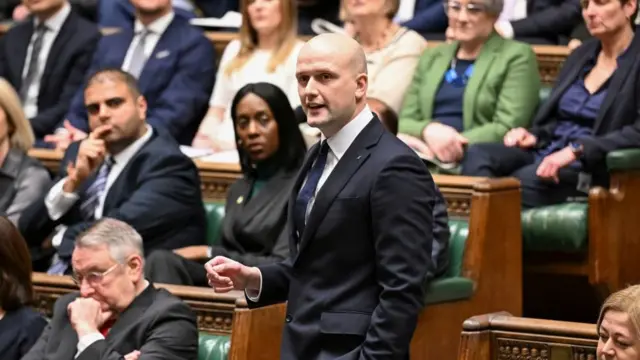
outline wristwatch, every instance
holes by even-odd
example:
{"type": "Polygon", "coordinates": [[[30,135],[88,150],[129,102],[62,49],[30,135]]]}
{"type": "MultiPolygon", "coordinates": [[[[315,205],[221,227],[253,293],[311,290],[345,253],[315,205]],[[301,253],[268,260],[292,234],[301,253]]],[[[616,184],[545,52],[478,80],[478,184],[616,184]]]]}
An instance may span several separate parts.
{"type": "Polygon", "coordinates": [[[582,144],[576,142],[572,142],[568,145],[571,149],[576,158],[581,158],[584,148],[582,144]]]}

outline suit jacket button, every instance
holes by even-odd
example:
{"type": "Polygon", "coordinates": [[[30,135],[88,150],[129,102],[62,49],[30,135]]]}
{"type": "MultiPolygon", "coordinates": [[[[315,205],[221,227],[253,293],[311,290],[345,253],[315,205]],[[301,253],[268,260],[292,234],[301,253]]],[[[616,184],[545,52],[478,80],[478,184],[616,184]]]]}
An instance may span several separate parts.
{"type": "Polygon", "coordinates": [[[286,315],[285,320],[286,323],[290,323],[292,320],[292,316],[290,315],[286,315]]]}

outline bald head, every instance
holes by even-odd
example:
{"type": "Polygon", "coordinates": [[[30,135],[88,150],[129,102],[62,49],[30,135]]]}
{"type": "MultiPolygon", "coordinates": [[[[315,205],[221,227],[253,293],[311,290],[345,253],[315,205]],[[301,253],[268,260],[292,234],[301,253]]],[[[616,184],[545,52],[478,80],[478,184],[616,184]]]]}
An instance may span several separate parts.
{"type": "Polygon", "coordinates": [[[331,137],[366,107],[366,97],[368,82],[366,59],[363,50],[355,40],[347,36],[338,34],[324,34],[315,37],[308,41],[300,51],[297,61],[296,76],[301,103],[307,117],[307,124],[320,129],[327,138],[331,137]]]}
{"type": "Polygon", "coordinates": [[[354,74],[367,74],[366,56],[362,48],[358,42],[352,38],[343,34],[331,33],[327,33],[316,36],[309,40],[302,48],[300,54],[327,54],[331,56],[339,62],[349,64],[354,74]]]}

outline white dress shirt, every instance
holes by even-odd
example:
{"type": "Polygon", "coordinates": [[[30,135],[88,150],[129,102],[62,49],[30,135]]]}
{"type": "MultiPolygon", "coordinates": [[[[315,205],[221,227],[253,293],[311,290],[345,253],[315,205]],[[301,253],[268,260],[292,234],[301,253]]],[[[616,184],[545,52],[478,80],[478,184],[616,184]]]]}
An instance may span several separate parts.
{"type": "Polygon", "coordinates": [[[511,22],[523,19],[527,16],[527,0],[505,0],[503,10],[500,15],[498,21],[496,22],[496,26],[502,33],[505,38],[512,39],[514,36],[514,30],[511,22]]]}
{"type": "MultiPolygon", "coordinates": [[[[103,217],[104,202],[110,188],[128,163],[135,155],[150,139],[153,133],[151,126],[147,124],[147,131],[143,136],[135,141],[117,155],[113,155],[114,163],[108,175],[104,190],[98,199],[98,204],[95,210],[95,218],[99,219],[103,217]]],[[[63,187],[66,180],[66,177],[56,183],[50,190],[45,198],[45,204],[49,216],[54,222],[66,214],[73,205],[80,199],[80,195],[76,193],[67,193],[63,191],[63,187]]],[[[60,246],[67,227],[61,227],[52,239],[52,245],[56,247],[60,246]]]]}
{"type": "MultiPolygon", "coordinates": [[[[329,150],[325,166],[314,193],[308,203],[305,215],[305,224],[311,211],[317,195],[319,191],[331,174],[339,162],[356,138],[369,123],[372,119],[373,115],[370,109],[367,105],[358,115],[333,136],[327,139],[329,150]]],[[[258,292],[246,290],[247,297],[254,302],[258,302],[262,288],[262,275],[260,272],[260,283],[258,292]]],[[[307,180],[305,180],[300,189],[302,189],[307,180]]],[[[321,141],[324,141],[325,138],[323,134],[321,141]]]]}
{"type": "MultiPolygon", "coordinates": [[[[145,41],[144,52],[146,59],[150,57],[160,38],[173,20],[175,16],[173,10],[167,14],[159,18],[147,26],[149,33],[146,37],[145,41]]],[[[139,43],[142,32],[145,28],[143,24],[136,18],[134,26],[134,35],[122,65],[122,70],[129,71],[130,65],[132,61],[132,57],[135,49],[139,43]]]]}
{"type": "Polygon", "coordinates": [[[394,18],[394,22],[398,23],[402,23],[406,21],[410,20],[414,17],[415,11],[416,0],[400,0],[398,10],[394,18]]]}
{"type": "MultiPolygon", "coordinates": [[[[66,1],[62,8],[56,13],[44,22],[47,29],[43,34],[42,45],[38,58],[38,62],[37,75],[27,90],[23,105],[23,109],[27,118],[31,119],[37,115],[38,111],[38,107],[37,102],[41,84],[41,80],[51,48],[64,23],[71,11],[70,6],[66,1]]],[[[34,30],[29,43],[22,71],[22,79],[25,80],[31,59],[35,39],[37,35],[35,30],[40,25],[40,21],[34,17],[34,30]]]]}

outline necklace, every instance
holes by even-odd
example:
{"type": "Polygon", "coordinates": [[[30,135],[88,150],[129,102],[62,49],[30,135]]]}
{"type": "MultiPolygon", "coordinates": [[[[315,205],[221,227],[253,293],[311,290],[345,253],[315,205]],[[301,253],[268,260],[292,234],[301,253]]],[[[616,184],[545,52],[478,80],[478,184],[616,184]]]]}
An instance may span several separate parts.
{"type": "MultiPolygon", "coordinates": [[[[374,44],[376,45],[369,47],[368,45],[367,47],[363,46],[365,53],[372,53],[380,50],[384,48],[388,45],[389,41],[393,36],[395,34],[397,25],[392,22],[390,22],[384,30],[378,40],[374,44]]],[[[356,36],[356,40],[360,43],[359,37],[360,36],[356,36]]]]}

